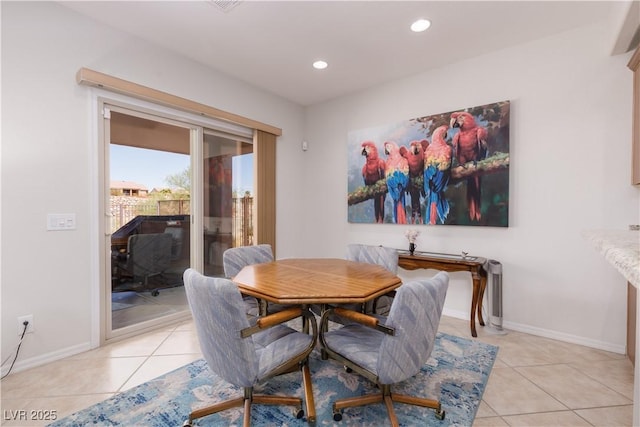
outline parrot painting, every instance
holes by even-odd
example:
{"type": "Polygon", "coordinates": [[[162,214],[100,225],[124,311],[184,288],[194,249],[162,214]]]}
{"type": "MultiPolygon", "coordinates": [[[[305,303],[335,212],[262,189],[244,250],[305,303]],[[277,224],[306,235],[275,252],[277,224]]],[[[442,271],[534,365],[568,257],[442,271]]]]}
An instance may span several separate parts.
{"type": "Polygon", "coordinates": [[[398,145],[394,142],[388,141],[384,143],[384,151],[387,156],[385,163],[385,175],[388,193],[392,200],[394,222],[398,224],[406,224],[405,199],[405,192],[407,189],[409,181],[409,167],[407,159],[403,157],[400,153],[398,145]]]}
{"type": "MultiPolygon", "coordinates": [[[[459,128],[460,131],[453,137],[453,149],[455,157],[460,165],[463,166],[468,162],[474,162],[474,164],[486,157],[487,145],[487,139],[488,133],[486,128],[477,124],[473,116],[466,112],[456,112],[451,114],[450,125],[453,128],[459,128]]],[[[473,221],[479,221],[481,217],[481,178],[478,176],[467,178],[467,194],[466,198],[469,212],[469,218],[473,221]]]]}
{"type": "MultiPolygon", "coordinates": [[[[362,149],[361,153],[366,159],[365,164],[362,169],[362,174],[365,185],[373,185],[385,178],[385,161],[381,158],[379,156],[377,148],[372,141],[364,141],[361,145],[362,149]]],[[[384,203],[386,194],[384,194],[374,196],[374,214],[376,223],[383,223],[384,217],[384,203]]]]}
{"type": "Polygon", "coordinates": [[[421,205],[420,200],[421,194],[424,195],[423,189],[413,184],[413,180],[414,178],[423,176],[424,168],[424,153],[426,148],[430,143],[425,139],[420,141],[415,140],[410,142],[409,149],[404,146],[400,147],[400,154],[407,159],[409,170],[409,183],[407,189],[411,199],[411,216],[410,223],[417,224],[422,224],[421,205]]]}
{"type": "Polygon", "coordinates": [[[444,125],[435,129],[433,133],[431,142],[426,149],[424,155],[424,172],[425,210],[425,222],[429,224],[436,224],[438,218],[443,225],[449,213],[449,203],[444,194],[449,181],[453,155],[452,148],[445,140],[448,129],[448,126],[444,125]]]}

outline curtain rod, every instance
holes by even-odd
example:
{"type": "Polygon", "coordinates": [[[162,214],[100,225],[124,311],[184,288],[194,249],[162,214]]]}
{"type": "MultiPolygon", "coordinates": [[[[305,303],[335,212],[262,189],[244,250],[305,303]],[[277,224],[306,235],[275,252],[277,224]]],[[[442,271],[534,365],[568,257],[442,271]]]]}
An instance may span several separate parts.
{"type": "Polygon", "coordinates": [[[76,75],[76,80],[78,84],[89,86],[102,88],[114,92],[126,95],[202,116],[221,120],[259,130],[278,136],[282,136],[282,129],[231,113],[203,104],[125,80],[83,67],[79,69],[76,75]]]}

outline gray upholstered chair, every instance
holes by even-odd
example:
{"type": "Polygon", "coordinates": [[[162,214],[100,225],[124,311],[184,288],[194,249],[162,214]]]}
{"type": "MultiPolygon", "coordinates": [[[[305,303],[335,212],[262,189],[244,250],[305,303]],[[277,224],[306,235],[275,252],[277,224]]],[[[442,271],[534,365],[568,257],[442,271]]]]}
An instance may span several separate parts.
{"type": "MultiPolygon", "coordinates": [[[[358,244],[349,244],[347,247],[347,254],[346,259],[353,261],[361,262],[380,265],[397,275],[399,255],[396,249],[382,246],[358,244]]],[[[391,304],[392,296],[388,295],[384,295],[368,303],[364,307],[363,312],[369,314],[379,314],[384,315],[388,314],[391,304]]],[[[346,308],[357,309],[354,307],[348,307],[346,308]]]]}
{"type": "Polygon", "coordinates": [[[271,245],[267,244],[258,244],[260,245],[246,246],[242,246],[228,249],[223,252],[223,261],[224,273],[227,278],[232,278],[238,274],[245,266],[262,263],[272,262],[274,258],[271,245]]]}
{"type": "MultiPolygon", "coordinates": [[[[231,279],[237,275],[245,266],[249,265],[272,262],[274,258],[271,245],[267,244],[260,244],[251,246],[242,246],[228,249],[223,252],[223,263],[224,273],[226,277],[231,279]]],[[[244,297],[247,307],[247,313],[254,315],[258,313],[262,315],[268,314],[280,311],[288,307],[287,306],[271,303],[264,301],[257,301],[255,297],[246,296],[244,297]],[[260,306],[258,310],[258,302],[260,306]]]]}
{"type": "MultiPolygon", "coordinates": [[[[392,248],[382,246],[358,244],[347,244],[346,260],[379,265],[396,274],[397,274],[399,256],[397,250],[392,248]]],[[[372,301],[369,301],[365,304],[339,304],[340,307],[369,314],[377,314],[386,315],[390,307],[393,293],[381,296],[372,301]]],[[[315,304],[311,306],[311,310],[318,315],[322,314],[323,307],[319,305],[315,304]]],[[[332,316],[329,320],[343,324],[344,319],[342,319],[337,316],[332,316]]]]}
{"type": "Polygon", "coordinates": [[[391,386],[415,376],[427,361],[433,349],[450,277],[446,272],[440,272],[432,278],[412,281],[404,284],[399,288],[393,301],[388,317],[368,315],[338,307],[327,310],[322,317],[320,328],[320,340],[322,348],[330,357],[337,360],[348,368],[377,384],[380,393],[337,400],[333,405],[334,420],[338,421],[342,419],[342,409],[351,407],[384,402],[388,412],[392,425],[399,425],[393,407],[393,401],[436,409],[437,418],[444,419],[445,412],[437,400],[423,398],[391,393],[391,386]],[[326,331],[325,327],[329,317],[334,312],[353,321],[335,330],[326,331]]]}
{"type": "Polygon", "coordinates": [[[244,407],[244,425],[249,426],[250,419],[251,404],[276,404],[291,405],[297,408],[296,418],[300,418],[304,415],[301,397],[253,394],[254,386],[274,376],[302,369],[306,371],[302,376],[310,378],[307,364],[308,358],[316,343],[317,326],[313,315],[299,307],[293,307],[270,316],[251,319],[252,324],[245,314],[245,307],[239,288],[230,279],[209,277],[203,275],[192,269],[187,269],[183,275],[187,298],[191,309],[202,353],[210,369],[225,381],[244,389],[244,396],[218,403],[211,406],[193,411],[184,425],[189,427],[193,420],[234,407],[244,407]],[[281,324],[302,315],[308,317],[313,329],[313,334],[301,333],[281,324]]]}
{"type": "Polygon", "coordinates": [[[396,249],[383,246],[356,244],[349,244],[347,247],[347,259],[354,261],[380,265],[393,273],[397,273],[399,256],[396,249]]]}

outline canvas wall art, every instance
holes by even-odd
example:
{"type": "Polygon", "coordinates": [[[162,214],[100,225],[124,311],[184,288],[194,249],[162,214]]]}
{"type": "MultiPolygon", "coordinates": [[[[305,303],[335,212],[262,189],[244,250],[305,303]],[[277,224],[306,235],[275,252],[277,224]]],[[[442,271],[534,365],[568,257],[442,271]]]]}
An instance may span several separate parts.
{"type": "Polygon", "coordinates": [[[348,132],[348,220],[352,223],[436,224],[508,227],[509,207],[509,135],[510,101],[503,101],[494,103],[412,119],[385,126],[348,132]]]}

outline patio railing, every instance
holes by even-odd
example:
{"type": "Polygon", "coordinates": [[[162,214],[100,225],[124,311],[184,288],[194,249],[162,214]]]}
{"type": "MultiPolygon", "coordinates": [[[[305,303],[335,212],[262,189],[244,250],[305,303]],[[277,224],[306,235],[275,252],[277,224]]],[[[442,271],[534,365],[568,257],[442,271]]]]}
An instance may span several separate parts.
{"type": "MultiPolygon", "coordinates": [[[[116,196],[112,196],[110,209],[111,219],[111,234],[136,217],[142,215],[190,215],[190,200],[186,199],[149,201],[148,199],[116,196]]],[[[231,221],[233,241],[233,247],[253,245],[253,197],[249,196],[232,198],[232,212],[231,221]]]]}

